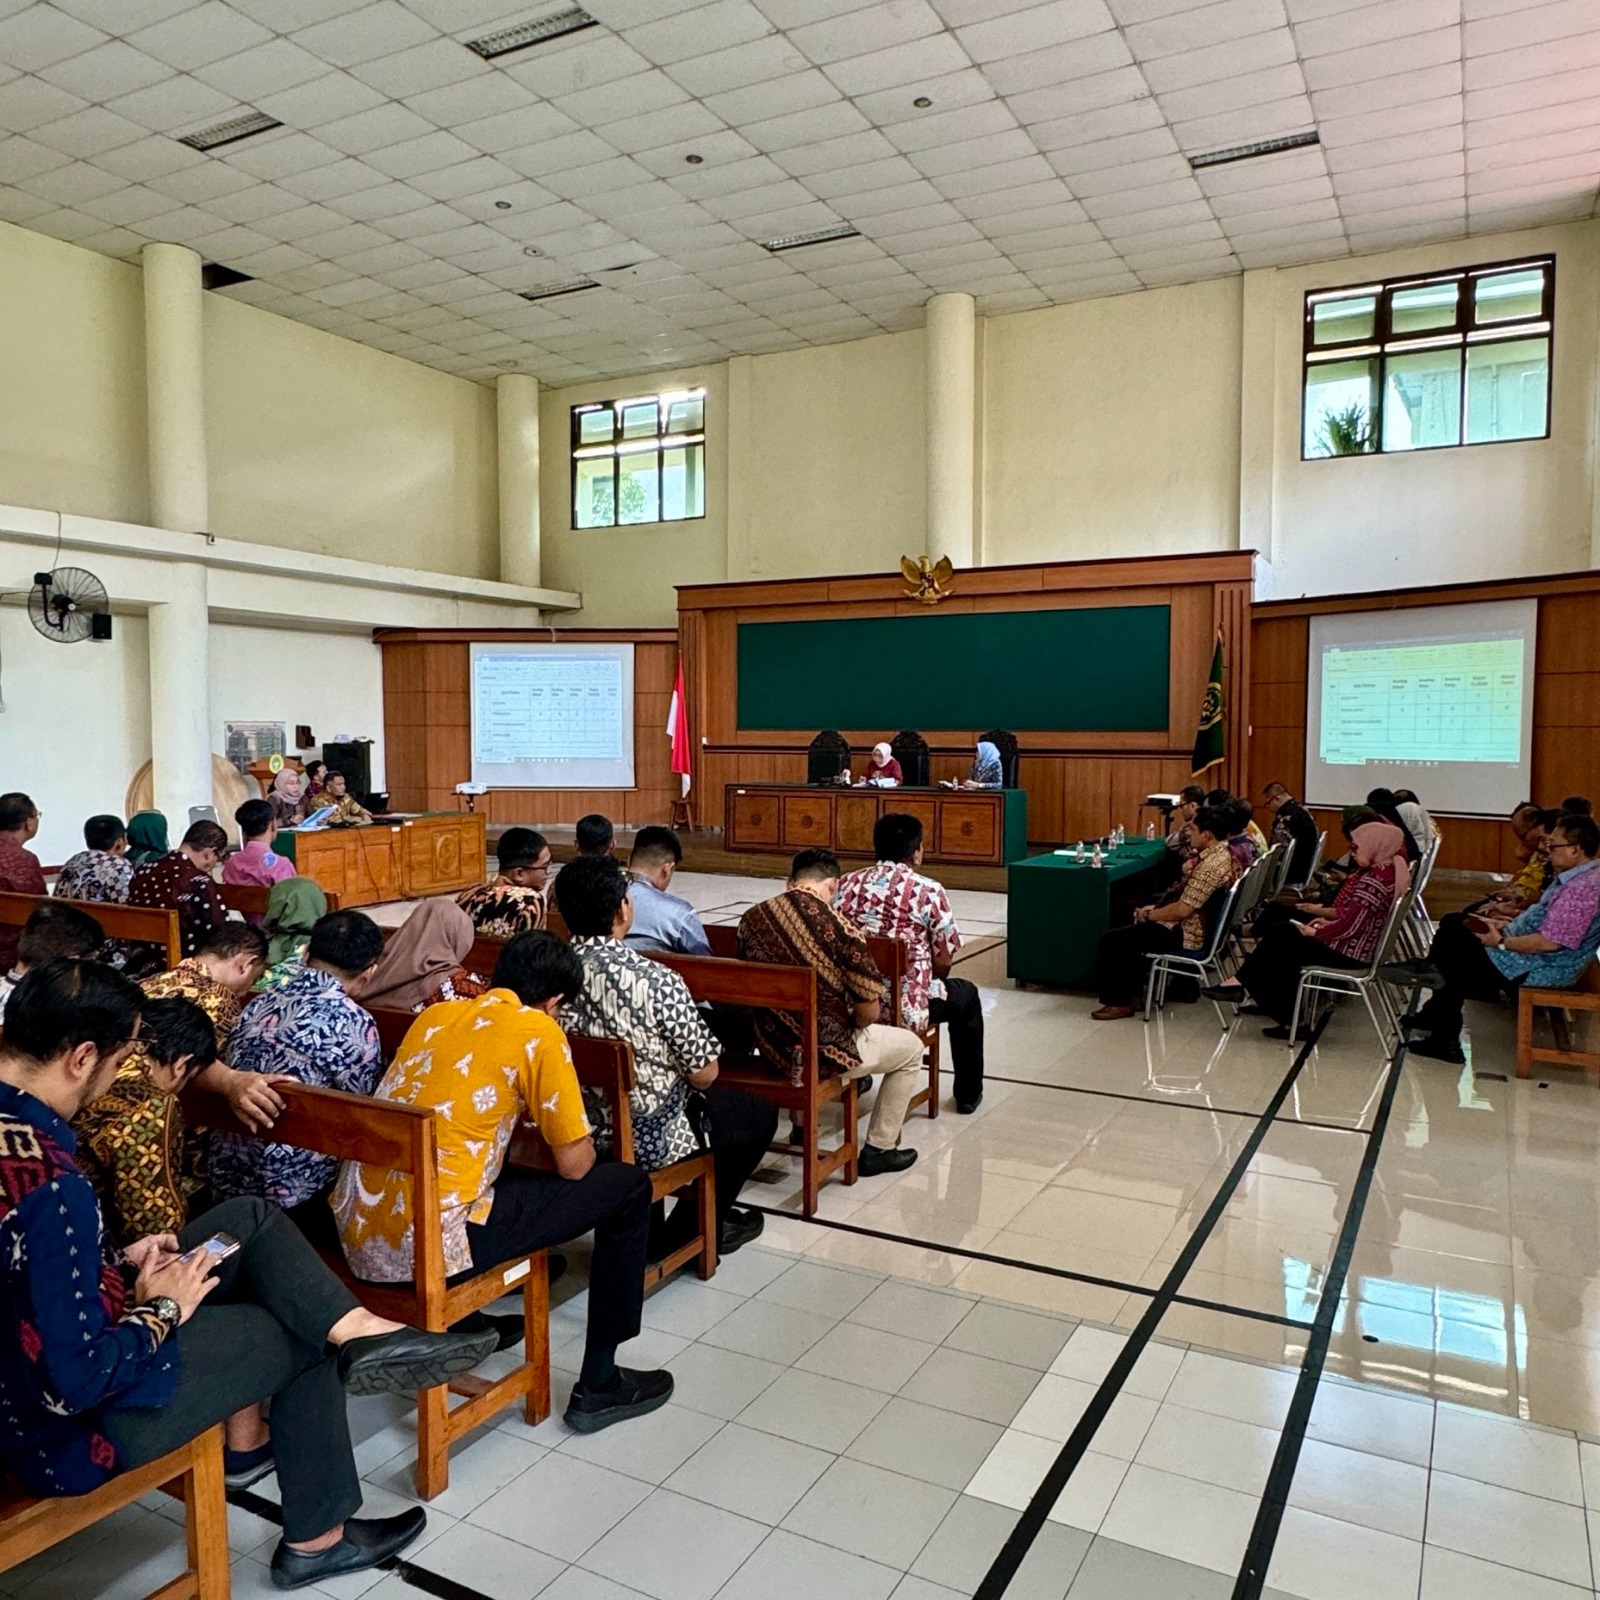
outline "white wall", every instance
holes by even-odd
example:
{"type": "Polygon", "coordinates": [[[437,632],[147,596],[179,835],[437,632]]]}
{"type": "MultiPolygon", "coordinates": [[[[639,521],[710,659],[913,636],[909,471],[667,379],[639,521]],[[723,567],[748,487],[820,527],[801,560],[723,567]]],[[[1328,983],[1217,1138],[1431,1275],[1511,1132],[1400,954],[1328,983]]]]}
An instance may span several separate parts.
{"type": "Polygon", "coordinates": [[[212,669],[211,712],[214,751],[225,752],[224,724],[229,721],[271,721],[284,723],[293,753],[296,724],[309,724],[319,745],[344,733],[372,740],[372,774],[374,789],[384,788],[383,742],[384,738],[381,652],[368,636],[213,623],[209,632],[212,669]]]}
{"type": "Polygon", "coordinates": [[[115,615],[113,641],[64,645],[37,634],[22,606],[0,605],[0,689],[5,705],[0,714],[0,789],[28,792],[44,814],[35,850],[45,863],[59,863],[83,846],[81,827],[85,817],[98,813],[124,814],[126,789],[136,769],[151,757],[147,626],[143,615],[115,615]]]}

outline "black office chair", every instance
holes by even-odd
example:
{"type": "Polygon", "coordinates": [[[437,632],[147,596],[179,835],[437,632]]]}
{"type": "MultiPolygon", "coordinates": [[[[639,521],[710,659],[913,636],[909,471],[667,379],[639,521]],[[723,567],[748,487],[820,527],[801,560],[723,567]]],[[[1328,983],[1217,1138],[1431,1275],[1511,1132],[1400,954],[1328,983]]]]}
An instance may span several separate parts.
{"type": "Polygon", "coordinates": [[[903,784],[912,787],[927,787],[929,783],[930,753],[928,743],[918,732],[903,729],[890,740],[891,754],[901,767],[903,784]]]}
{"type": "Polygon", "coordinates": [[[850,745],[837,730],[822,730],[811,742],[808,748],[807,783],[815,785],[836,783],[840,773],[847,771],[850,765],[852,753],[850,745]]]}
{"type": "Polygon", "coordinates": [[[1004,788],[1018,788],[1019,745],[1015,735],[1007,730],[994,729],[980,735],[980,740],[994,744],[1000,753],[1004,788]]]}

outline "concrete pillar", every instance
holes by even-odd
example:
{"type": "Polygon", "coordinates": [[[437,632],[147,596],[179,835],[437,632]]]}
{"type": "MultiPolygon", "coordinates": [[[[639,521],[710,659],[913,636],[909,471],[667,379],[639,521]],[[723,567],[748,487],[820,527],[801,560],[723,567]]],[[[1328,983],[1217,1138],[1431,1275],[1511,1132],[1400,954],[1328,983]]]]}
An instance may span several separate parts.
{"type": "Polygon", "coordinates": [[[926,554],[934,560],[947,555],[959,569],[975,563],[974,514],[976,363],[976,318],[974,297],[961,292],[935,295],[926,305],[927,505],[926,554]]]}
{"type": "Polygon", "coordinates": [[[187,828],[189,807],[212,803],[207,572],[203,565],[185,562],[163,568],[170,598],[147,607],[153,776],[156,808],[166,815],[174,844],[187,828]]]}
{"type": "Polygon", "coordinates": [[[184,246],[150,242],[142,252],[146,364],[148,454],[152,525],[189,534],[210,531],[204,407],[201,256],[184,246]]]}
{"type": "Polygon", "coordinates": [[[500,581],[534,587],[541,586],[540,520],[539,389],[537,378],[526,374],[502,374],[497,380],[497,403],[500,581]]]}

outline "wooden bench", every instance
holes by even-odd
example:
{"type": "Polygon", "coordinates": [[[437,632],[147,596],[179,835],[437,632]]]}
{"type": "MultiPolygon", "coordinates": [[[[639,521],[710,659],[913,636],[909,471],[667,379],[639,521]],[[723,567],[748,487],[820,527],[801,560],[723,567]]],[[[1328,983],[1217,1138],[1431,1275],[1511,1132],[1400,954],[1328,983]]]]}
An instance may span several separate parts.
{"type": "MultiPolygon", "coordinates": [[[[646,1263],[645,1292],[649,1295],[682,1266],[695,1261],[697,1276],[708,1280],[718,1265],[713,1156],[708,1150],[651,1173],[653,1203],[689,1189],[699,1217],[696,1235],[658,1261],[646,1263]]],[[[630,1045],[620,1041],[574,1034],[567,1037],[579,1086],[597,1089],[609,1102],[614,1133],[613,1159],[636,1165],[631,1119],[631,1094],[635,1084],[633,1054],[630,1045]]],[[[418,1014],[370,1007],[377,1025],[386,1062],[397,1052],[418,1014]]],[[[546,1148],[532,1128],[523,1127],[514,1136],[506,1158],[510,1164],[547,1172],[551,1166],[546,1148]]]]}
{"type": "Polygon", "coordinates": [[[172,1453],[122,1473],[82,1496],[36,1498],[0,1492],[0,1573],[4,1573],[161,1488],[184,1501],[188,1564],[184,1572],[152,1591],[146,1600],[230,1600],[230,1560],[224,1478],[222,1428],[212,1427],[172,1453]]]}
{"type": "MultiPolygon", "coordinates": [[[[217,886],[220,899],[226,908],[246,917],[264,917],[267,912],[270,889],[256,885],[234,885],[219,881],[217,886]]],[[[329,913],[340,909],[338,894],[325,891],[326,906],[329,913]]]]}
{"type": "Polygon", "coordinates": [[[1571,989],[1541,988],[1525,985],[1518,989],[1517,1017],[1516,1077],[1529,1079],[1534,1062],[1594,1070],[1600,1075],[1600,1052],[1573,1049],[1568,1016],[1572,1012],[1600,1013],[1600,962],[1590,961],[1578,983],[1571,989]],[[1534,1042],[1535,1012],[1538,1008],[1551,1010],[1554,1047],[1537,1046],[1534,1042]]]}
{"type": "MultiPolygon", "coordinates": [[[[786,1011],[799,1017],[801,1042],[801,1081],[797,1086],[768,1068],[761,1058],[722,1056],[717,1083],[753,1094],[789,1111],[804,1133],[801,1145],[803,1213],[808,1217],[817,1211],[821,1184],[841,1169],[847,1186],[856,1182],[859,1151],[858,1086],[854,1079],[821,1076],[817,1037],[816,975],[813,969],[748,962],[724,957],[651,954],[650,958],[680,973],[697,1002],[786,1011]],[[842,1101],[844,1117],[842,1143],[832,1148],[821,1147],[821,1108],[835,1100],[842,1101]]],[[[786,1142],[771,1146],[776,1153],[794,1156],[794,1147],[786,1142]]]]}
{"type": "MultiPolygon", "coordinates": [[[[897,1028],[907,1026],[903,1019],[903,983],[909,964],[909,951],[900,940],[870,933],[866,938],[874,961],[888,982],[890,1001],[886,1023],[897,1028]]],[[[939,1116],[940,1078],[940,1035],[937,1025],[916,1031],[924,1046],[924,1062],[928,1070],[929,1082],[908,1101],[907,1114],[925,1104],[929,1119],[939,1116]]],[[[737,927],[726,924],[706,925],[707,940],[715,957],[738,959],[737,927]]]]}
{"type": "Polygon", "coordinates": [[[157,945],[165,950],[168,967],[176,966],[182,958],[182,947],[177,912],[163,908],[136,907],[114,902],[90,902],[0,891],[0,925],[22,927],[35,909],[42,904],[64,904],[73,906],[97,920],[107,938],[157,945]]]}
{"type": "MultiPolygon", "coordinates": [[[[337,1245],[322,1251],[323,1258],[363,1305],[377,1315],[435,1332],[443,1331],[522,1284],[525,1343],[523,1362],[497,1381],[468,1374],[418,1393],[417,1493],[431,1500],[448,1486],[450,1445],[520,1398],[527,1421],[535,1425],[549,1415],[548,1278],[543,1251],[517,1258],[453,1284],[446,1281],[434,1111],[339,1091],[283,1082],[278,1088],[286,1107],[272,1127],[271,1140],[410,1176],[416,1275],[413,1283],[375,1284],[354,1277],[337,1245]],[[452,1410],[449,1394],[467,1397],[452,1410]]],[[[193,1087],[182,1091],[183,1110],[190,1126],[248,1133],[222,1097],[193,1087]]]]}

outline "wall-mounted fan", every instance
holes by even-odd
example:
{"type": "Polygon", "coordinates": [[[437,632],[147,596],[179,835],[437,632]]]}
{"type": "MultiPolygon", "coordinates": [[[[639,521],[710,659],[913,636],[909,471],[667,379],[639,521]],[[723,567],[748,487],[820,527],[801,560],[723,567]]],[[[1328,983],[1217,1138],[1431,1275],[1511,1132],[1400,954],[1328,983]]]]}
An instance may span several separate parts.
{"type": "Polygon", "coordinates": [[[44,637],[63,643],[79,642],[91,638],[108,640],[111,636],[111,619],[106,588],[96,576],[82,569],[67,567],[34,574],[34,586],[29,595],[28,610],[34,626],[44,637]]]}

